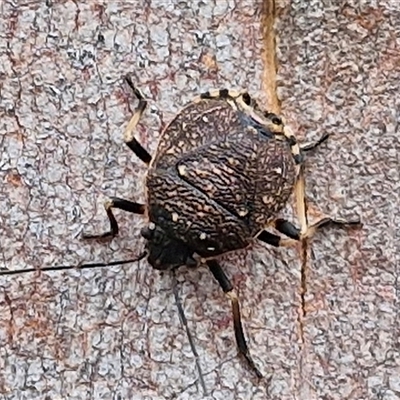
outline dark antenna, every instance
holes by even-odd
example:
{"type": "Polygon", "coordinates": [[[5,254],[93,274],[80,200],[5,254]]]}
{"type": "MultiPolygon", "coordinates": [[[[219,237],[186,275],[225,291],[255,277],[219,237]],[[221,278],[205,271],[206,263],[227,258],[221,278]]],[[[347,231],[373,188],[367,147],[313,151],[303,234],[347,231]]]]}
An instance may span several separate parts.
{"type": "Polygon", "coordinates": [[[185,316],[183,307],[179,297],[178,284],[175,273],[175,270],[172,270],[173,294],[174,292],[175,301],[177,306],[180,319],[186,331],[190,346],[193,353],[195,357],[196,366],[198,371],[199,379],[201,385],[205,396],[207,395],[207,392],[202,371],[201,367],[200,362],[199,356],[195,347],[194,341],[188,326],[187,320],[185,316]]]}
{"type": "Polygon", "coordinates": [[[25,273],[49,271],[65,270],[76,269],[76,270],[94,268],[100,268],[127,264],[139,261],[143,259],[148,255],[147,250],[137,257],[132,259],[124,260],[113,261],[106,263],[99,262],[89,263],[82,263],[75,265],[65,265],[48,267],[38,268],[31,268],[16,270],[0,269],[0,276],[5,275],[17,275],[25,273]]]}

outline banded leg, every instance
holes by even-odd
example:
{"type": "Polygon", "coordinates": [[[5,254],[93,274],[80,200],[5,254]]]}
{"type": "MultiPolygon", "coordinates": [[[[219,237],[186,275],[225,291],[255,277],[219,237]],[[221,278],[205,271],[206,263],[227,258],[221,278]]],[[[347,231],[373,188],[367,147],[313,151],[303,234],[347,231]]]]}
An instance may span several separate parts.
{"type": "Polygon", "coordinates": [[[292,129],[287,126],[284,126],[283,130],[283,134],[285,137],[290,147],[290,150],[292,154],[297,170],[297,176],[299,173],[300,165],[302,164],[303,160],[303,156],[301,150],[301,148],[294,134],[293,133],[292,129]]]}
{"type": "MultiPolygon", "coordinates": [[[[285,126],[283,132],[290,146],[290,148],[296,167],[295,197],[296,203],[297,215],[300,223],[300,227],[301,235],[304,235],[307,231],[308,227],[307,216],[307,208],[305,192],[304,164],[304,158],[300,147],[295,136],[290,128],[285,126]]],[[[316,147],[316,145],[312,145],[311,149],[316,147]]]]}
{"type": "Polygon", "coordinates": [[[280,236],[272,233],[266,230],[264,230],[260,232],[256,238],[261,241],[269,245],[276,247],[285,247],[294,245],[296,243],[296,239],[290,238],[283,238],[280,236]]]}
{"type": "Polygon", "coordinates": [[[274,228],[287,237],[288,238],[283,238],[264,229],[256,238],[275,247],[289,246],[305,238],[311,238],[320,229],[325,227],[334,226],[339,228],[354,227],[360,227],[361,223],[359,219],[355,220],[348,220],[340,218],[334,219],[329,217],[325,217],[308,227],[304,236],[301,235],[301,230],[289,221],[282,219],[277,219],[274,223],[274,228]]]}
{"type": "Polygon", "coordinates": [[[287,140],[290,146],[291,151],[296,165],[300,164],[304,161],[303,152],[308,152],[314,150],[323,143],[330,137],[330,133],[325,133],[322,137],[315,141],[310,142],[303,144],[299,144],[295,136],[292,131],[289,127],[285,126],[283,130],[283,133],[287,140]]]}
{"type": "Polygon", "coordinates": [[[322,137],[315,141],[310,142],[301,144],[300,147],[302,152],[307,152],[311,151],[315,149],[320,145],[326,141],[330,136],[330,134],[329,133],[325,133],[322,137]]]}
{"type": "Polygon", "coordinates": [[[118,234],[119,230],[118,224],[112,212],[112,208],[117,208],[129,212],[137,214],[145,214],[145,205],[118,198],[112,198],[103,204],[109,220],[110,226],[110,230],[106,232],[99,234],[83,234],[82,237],[84,239],[92,239],[113,238],[118,234]]]}
{"type": "Polygon", "coordinates": [[[292,239],[298,241],[304,238],[310,238],[314,236],[317,231],[323,228],[331,226],[339,228],[355,228],[360,227],[361,223],[359,219],[351,220],[347,220],[342,218],[338,218],[324,217],[308,227],[306,234],[302,238],[301,234],[301,230],[289,221],[282,219],[277,219],[274,223],[274,227],[280,232],[292,239]]]}
{"type": "Polygon", "coordinates": [[[244,335],[241,319],[239,301],[231,283],[226,275],[217,261],[213,260],[208,260],[207,264],[215,279],[217,280],[225,294],[228,296],[231,302],[234,327],[236,342],[240,353],[244,358],[250,367],[255,373],[258,378],[262,378],[263,376],[256,366],[250,354],[244,335]]]}
{"type": "Polygon", "coordinates": [[[325,133],[319,140],[305,144],[302,146],[299,145],[295,136],[289,127],[285,126],[283,132],[290,146],[294,161],[296,165],[296,172],[295,193],[297,214],[300,224],[301,235],[303,236],[308,232],[307,212],[307,208],[305,191],[304,162],[303,152],[312,151],[329,138],[329,134],[325,133]]]}
{"type": "Polygon", "coordinates": [[[147,106],[147,102],[144,98],[143,94],[134,85],[130,77],[126,75],[125,79],[137,98],[139,103],[125,130],[124,135],[124,140],[127,146],[135,153],[137,157],[145,163],[149,164],[151,160],[151,156],[143,146],[138,142],[134,136],[134,131],[139,121],[147,106]]]}
{"type": "Polygon", "coordinates": [[[297,217],[299,221],[300,225],[300,235],[303,236],[305,235],[308,229],[307,206],[307,200],[305,190],[304,164],[300,164],[298,170],[298,174],[296,179],[295,188],[295,197],[296,201],[297,217]]]}

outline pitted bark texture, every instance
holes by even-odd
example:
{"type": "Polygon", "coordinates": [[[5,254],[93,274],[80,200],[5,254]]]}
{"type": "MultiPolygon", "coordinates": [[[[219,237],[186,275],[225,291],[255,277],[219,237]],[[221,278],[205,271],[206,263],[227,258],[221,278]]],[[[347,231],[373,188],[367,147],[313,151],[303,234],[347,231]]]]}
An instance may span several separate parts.
{"type": "Polygon", "coordinates": [[[398,131],[400,101],[397,95],[400,57],[398,46],[399,3],[395,1],[355,1],[278,2],[277,18],[278,48],[278,93],[282,106],[282,112],[301,136],[311,139],[327,132],[335,134],[307,164],[307,192],[314,209],[336,215],[360,215],[364,223],[363,229],[349,234],[342,231],[332,230],[319,234],[312,246],[313,251],[306,270],[305,315],[302,319],[304,341],[298,360],[299,375],[292,392],[300,399],[398,399],[400,395],[399,311],[399,243],[400,145],[398,131]]]}
{"type": "MultiPolygon", "coordinates": [[[[336,135],[307,161],[307,193],[314,208],[332,214],[361,215],[365,225],[360,233],[331,230],[316,235],[306,277],[305,310],[301,310],[299,253],[295,250],[275,250],[257,244],[252,251],[226,256],[222,263],[239,292],[251,352],[267,379],[260,384],[237,358],[229,304],[206,269],[178,271],[180,295],[199,356],[209,399],[394,399],[400,396],[398,333],[399,200],[398,75],[397,28],[400,18],[397,2],[319,1],[277,3],[277,39],[278,93],[285,119],[306,139],[313,139],[328,131],[336,135]]],[[[0,226],[1,266],[14,269],[101,260],[123,259],[139,254],[145,244],[138,234],[145,221],[141,217],[116,211],[121,235],[110,243],[83,242],[78,238],[83,229],[95,232],[108,227],[102,204],[110,195],[143,202],[145,166],[123,145],[123,130],[134,107],[134,98],[120,78],[128,72],[150,103],[136,136],[151,153],[155,152],[160,130],[191,97],[210,88],[245,88],[263,100],[263,82],[271,89],[271,83],[263,73],[263,54],[276,51],[263,45],[263,34],[267,33],[269,46],[274,43],[270,27],[262,27],[262,21],[272,23],[261,0],[159,1],[4,1],[0,3],[0,176],[0,226]]],[[[105,269],[0,277],[0,393],[2,399],[205,399],[199,380],[195,360],[179,320],[168,274],[160,274],[143,261],[135,265],[105,269]]],[[[268,102],[276,110],[280,104],[276,97],[268,102]]],[[[268,58],[269,69],[275,59],[268,58]]]]}
{"type": "MultiPolygon", "coordinates": [[[[160,130],[184,104],[200,92],[215,88],[247,89],[257,97],[262,95],[262,59],[261,0],[178,1],[4,1],[0,4],[0,81],[1,177],[0,206],[1,266],[14,269],[62,264],[76,264],[81,261],[126,259],[140,253],[145,243],[138,234],[145,222],[142,217],[116,211],[121,234],[110,243],[84,242],[78,237],[82,230],[97,232],[107,229],[107,220],[101,203],[111,195],[143,202],[145,167],[123,144],[123,131],[135,106],[134,97],[121,78],[128,72],[150,103],[136,136],[152,155],[157,145],[160,130]]],[[[161,275],[144,261],[135,265],[98,270],[23,275],[0,279],[0,394],[3,399],[199,399],[204,397],[187,337],[180,324],[168,274],[161,275]]],[[[295,281],[289,268],[261,247],[262,261],[274,266],[268,270],[251,256],[232,257],[224,262],[227,272],[239,289],[242,300],[244,322],[254,354],[263,370],[276,372],[271,387],[284,388],[288,379],[287,365],[296,361],[292,341],[296,327],[295,281]],[[282,295],[274,275],[279,275],[290,289],[282,295]],[[268,293],[262,293],[263,284],[268,284],[268,293]]],[[[265,398],[267,388],[256,385],[252,374],[238,361],[228,301],[208,271],[203,268],[195,271],[181,270],[178,275],[181,296],[200,360],[210,398],[265,398]]]]}

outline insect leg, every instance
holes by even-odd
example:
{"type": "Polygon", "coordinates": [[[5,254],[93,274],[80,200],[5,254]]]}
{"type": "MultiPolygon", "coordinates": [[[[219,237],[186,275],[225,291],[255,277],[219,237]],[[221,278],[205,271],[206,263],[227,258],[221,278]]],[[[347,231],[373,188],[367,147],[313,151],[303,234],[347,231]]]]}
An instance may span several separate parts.
{"type": "Polygon", "coordinates": [[[297,168],[297,175],[299,172],[299,167],[302,163],[303,161],[303,157],[302,155],[300,146],[291,128],[287,126],[285,126],[283,130],[283,133],[290,147],[291,152],[297,168]]]}
{"type": "Polygon", "coordinates": [[[214,277],[218,282],[224,292],[229,298],[231,302],[236,342],[240,353],[245,359],[252,370],[254,371],[258,378],[262,378],[263,376],[256,366],[250,354],[244,335],[241,319],[239,301],[231,283],[226,275],[217,261],[213,260],[208,260],[207,264],[214,277]]]}
{"type": "Polygon", "coordinates": [[[113,197],[105,202],[104,205],[110,224],[110,230],[101,234],[84,234],[81,236],[85,239],[90,239],[113,238],[118,234],[119,230],[118,224],[113,214],[112,209],[113,208],[121,209],[125,211],[137,214],[144,214],[145,210],[145,205],[118,198],[113,197]]]}
{"type": "Polygon", "coordinates": [[[125,130],[124,135],[124,140],[127,146],[135,153],[137,157],[145,163],[149,164],[151,160],[151,156],[143,146],[138,142],[134,136],[134,131],[147,105],[147,101],[145,100],[143,95],[140,90],[135,87],[130,77],[126,76],[125,79],[128,84],[131,88],[139,101],[139,103],[134,113],[125,130]]]}
{"type": "Polygon", "coordinates": [[[287,126],[285,126],[283,132],[283,133],[287,140],[290,146],[290,149],[297,166],[303,162],[303,157],[302,152],[308,152],[313,150],[326,141],[330,137],[330,133],[325,133],[322,137],[315,141],[314,141],[299,145],[297,140],[291,129],[287,126]]]}
{"type": "MultiPolygon", "coordinates": [[[[323,217],[319,220],[313,224],[309,226],[306,232],[303,237],[311,238],[316,232],[318,230],[325,227],[332,226],[340,228],[353,227],[359,227],[361,224],[359,219],[352,220],[348,220],[340,218],[323,217]]],[[[284,234],[290,238],[296,240],[301,240],[302,238],[300,233],[300,229],[298,228],[292,223],[286,220],[281,219],[277,219],[274,223],[274,227],[280,232],[284,234]]]]}
{"type": "Polygon", "coordinates": [[[272,233],[266,230],[263,230],[256,238],[267,244],[271,245],[275,247],[284,247],[294,245],[296,240],[299,240],[297,239],[284,239],[278,235],[272,233]]]}
{"type": "Polygon", "coordinates": [[[325,133],[321,138],[316,141],[305,143],[300,145],[301,151],[305,151],[306,152],[311,151],[315,149],[320,145],[326,141],[330,136],[330,134],[329,133],[325,133]]]}
{"type": "Polygon", "coordinates": [[[302,151],[311,151],[327,140],[329,136],[326,132],[319,140],[300,146],[297,141],[297,140],[289,126],[285,126],[283,132],[290,146],[290,148],[296,167],[296,174],[295,193],[296,197],[297,213],[300,223],[301,234],[305,235],[308,229],[307,215],[307,207],[305,194],[304,161],[302,151]]]}
{"type": "Polygon", "coordinates": [[[274,228],[289,238],[290,239],[284,239],[278,235],[273,234],[266,230],[263,230],[256,238],[275,247],[289,246],[294,244],[296,240],[299,241],[304,238],[311,238],[319,229],[330,226],[333,226],[341,228],[350,227],[359,227],[361,224],[359,219],[355,220],[348,220],[340,218],[335,219],[330,217],[325,217],[308,227],[306,232],[302,238],[300,230],[292,222],[282,219],[278,219],[274,221],[274,228]]]}
{"type": "Polygon", "coordinates": [[[299,221],[300,227],[300,236],[304,238],[308,230],[307,207],[307,201],[305,193],[305,186],[304,167],[304,163],[297,166],[298,170],[297,171],[297,175],[295,185],[295,193],[297,217],[299,221]]]}

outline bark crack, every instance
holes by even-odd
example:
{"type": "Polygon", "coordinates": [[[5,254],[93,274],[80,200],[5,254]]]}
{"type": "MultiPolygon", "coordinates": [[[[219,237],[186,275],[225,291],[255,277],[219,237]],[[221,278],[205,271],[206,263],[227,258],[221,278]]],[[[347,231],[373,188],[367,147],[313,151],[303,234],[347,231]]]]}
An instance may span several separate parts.
{"type": "MultiPolygon", "coordinates": [[[[262,23],[264,48],[263,57],[264,64],[263,79],[263,85],[264,91],[267,97],[267,107],[269,111],[279,114],[281,113],[281,103],[278,97],[277,88],[277,80],[278,62],[276,52],[276,38],[275,25],[277,14],[277,7],[276,0],[263,0],[263,18],[262,23]]],[[[298,252],[300,259],[300,282],[299,286],[300,304],[297,321],[298,325],[300,341],[300,347],[298,355],[300,382],[303,375],[304,351],[305,347],[304,328],[304,323],[306,315],[307,274],[309,245],[306,239],[299,243],[298,252]]]]}
{"type": "Polygon", "coordinates": [[[269,111],[280,114],[281,109],[281,105],[277,95],[277,70],[276,47],[276,38],[274,26],[276,15],[276,4],[275,0],[264,0],[263,5],[263,18],[262,22],[264,47],[263,57],[264,65],[263,82],[264,90],[267,96],[268,102],[268,107],[269,111]]]}

